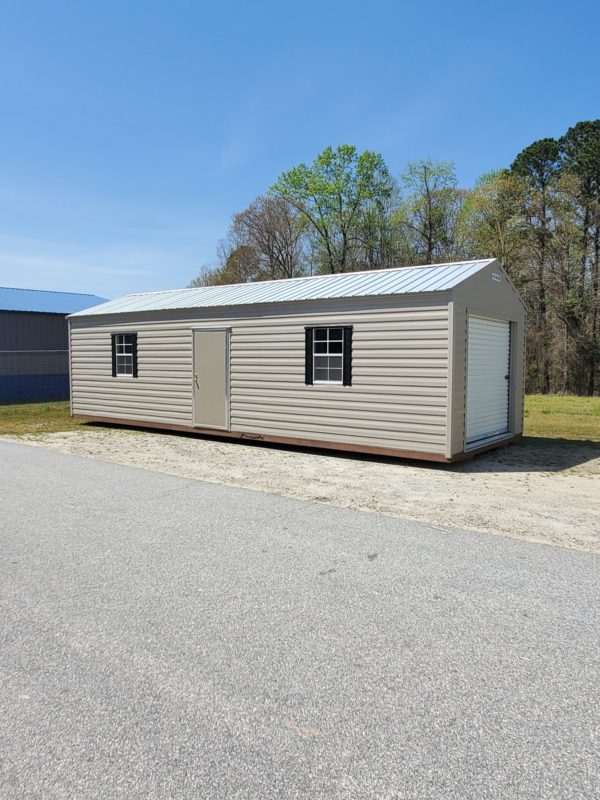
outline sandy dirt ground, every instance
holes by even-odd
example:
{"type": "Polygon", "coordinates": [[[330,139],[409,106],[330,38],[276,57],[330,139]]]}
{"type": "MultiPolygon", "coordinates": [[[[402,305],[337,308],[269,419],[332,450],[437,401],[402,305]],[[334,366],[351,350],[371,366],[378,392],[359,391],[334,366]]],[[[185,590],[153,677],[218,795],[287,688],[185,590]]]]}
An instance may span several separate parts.
{"type": "Polygon", "coordinates": [[[531,438],[512,446],[496,450],[459,465],[433,466],[424,463],[345,455],[202,438],[191,436],[105,427],[86,427],[78,431],[18,437],[18,441],[74,454],[215,483],[233,485],[291,497],[425,521],[445,528],[460,527],[600,553],[600,444],[531,438]]]}

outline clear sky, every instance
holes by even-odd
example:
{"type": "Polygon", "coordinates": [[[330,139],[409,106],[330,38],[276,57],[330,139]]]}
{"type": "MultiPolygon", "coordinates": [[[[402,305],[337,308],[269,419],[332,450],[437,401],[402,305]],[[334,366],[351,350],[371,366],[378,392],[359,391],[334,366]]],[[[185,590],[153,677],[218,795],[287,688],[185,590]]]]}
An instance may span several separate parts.
{"type": "Polygon", "coordinates": [[[428,157],[454,161],[461,183],[469,186],[480,173],[509,164],[520,149],[540,137],[560,135],[577,120],[600,118],[599,0],[564,2],[479,2],[284,1],[211,2],[86,0],[82,2],[1,0],[0,15],[0,285],[90,292],[111,297],[127,292],[185,286],[204,263],[210,263],[232,215],[269,187],[281,171],[313,157],[328,144],[349,143],[381,152],[396,176],[407,161],[428,157]]]}

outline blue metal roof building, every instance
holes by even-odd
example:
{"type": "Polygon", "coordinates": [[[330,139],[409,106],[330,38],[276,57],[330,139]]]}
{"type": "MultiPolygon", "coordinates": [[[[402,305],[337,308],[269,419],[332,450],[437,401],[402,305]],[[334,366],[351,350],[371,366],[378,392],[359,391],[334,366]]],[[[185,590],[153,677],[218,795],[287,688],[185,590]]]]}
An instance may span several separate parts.
{"type": "Polygon", "coordinates": [[[66,315],[78,312],[104,302],[103,298],[89,294],[85,294],[0,287],[0,403],[45,401],[69,399],[68,328],[66,315]]]}
{"type": "Polygon", "coordinates": [[[27,312],[60,314],[64,315],[78,312],[107,301],[107,299],[90,294],[0,287],[0,311],[27,312]]]}

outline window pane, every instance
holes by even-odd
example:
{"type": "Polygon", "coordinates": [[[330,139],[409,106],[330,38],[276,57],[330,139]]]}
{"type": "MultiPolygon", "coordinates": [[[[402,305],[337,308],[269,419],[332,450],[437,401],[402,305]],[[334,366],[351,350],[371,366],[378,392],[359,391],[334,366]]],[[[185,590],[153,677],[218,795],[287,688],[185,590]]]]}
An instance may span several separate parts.
{"type": "Polygon", "coordinates": [[[314,349],[315,354],[318,353],[326,353],[327,351],[327,342],[323,341],[318,341],[320,342],[315,342],[314,349]]]}
{"type": "Polygon", "coordinates": [[[329,331],[329,339],[332,340],[341,340],[343,337],[343,329],[341,328],[330,328],[329,331]]]}
{"type": "Polygon", "coordinates": [[[121,334],[116,336],[116,354],[121,355],[132,354],[133,350],[133,338],[131,334],[125,335],[121,334]]]}
{"type": "Polygon", "coordinates": [[[342,357],[340,356],[330,356],[329,359],[329,365],[330,369],[334,368],[342,370],[342,357]]]}
{"type": "Polygon", "coordinates": [[[329,356],[315,356],[314,360],[314,364],[315,368],[328,368],[329,356]]]}
{"type": "Polygon", "coordinates": [[[326,340],[327,338],[327,330],[329,329],[324,328],[314,329],[314,339],[317,340],[326,340]]]}
{"type": "Polygon", "coordinates": [[[329,352],[332,353],[342,353],[343,343],[342,341],[331,341],[329,344],[329,352]]]}
{"type": "Polygon", "coordinates": [[[341,382],[342,380],[342,370],[340,369],[330,369],[329,372],[329,380],[332,381],[341,382]]]}
{"type": "Polygon", "coordinates": [[[321,381],[328,381],[328,369],[314,368],[314,380],[321,381]]]}
{"type": "Polygon", "coordinates": [[[131,375],[133,372],[133,361],[132,356],[117,355],[116,364],[116,370],[118,375],[131,375]]]}

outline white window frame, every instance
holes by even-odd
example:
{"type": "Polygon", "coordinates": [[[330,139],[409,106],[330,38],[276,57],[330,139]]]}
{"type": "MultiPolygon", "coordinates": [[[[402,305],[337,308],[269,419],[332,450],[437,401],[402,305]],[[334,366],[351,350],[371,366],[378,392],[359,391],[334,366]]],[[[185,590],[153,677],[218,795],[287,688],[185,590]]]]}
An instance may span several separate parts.
{"type": "MultiPolygon", "coordinates": [[[[344,385],[344,327],[339,325],[331,325],[327,326],[320,326],[312,328],[312,377],[314,385],[344,385]],[[317,369],[324,369],[316,366],[316,359],[320,357],[324,357],[328,358],[335,357],[340,359],[340,370],[341,376],[339,380],[330,380],[316,379],[315,374],[317,369]],[[329,353],[329,345],[330,341],[341,342],[341,352],[329,353]],[[315,349],[317,341],[322,343],[325,340],[327,344],[327,353],[317,353],[315,349]],[[328,333],[332,330],[341,330],[341,338],[331,340],[328,333]],[[321,339],[317,340],[316,332],[320,330],[327,330],[327,336],[326,340],[321,339]]],[[[328,374],[331,368],[328,364],[327,368],[328,374]]]]}
{"type": "Polygon", "coordinates": [[[135,334],[129,333],[120,333],[115,335],[115,377],[120,378],[134,378],[134,340],[135,334]],[[119,358],[129,360],[125,363],[129,366],[129,371],[124,372],[120,371],[119,358]],[[128,346],[130,348],[129,353],[125,350],[128,346]],[[131,340],[128,342],[124,341],[127,337],[131,340]],[[123,352],[119,352],[119,348],[123,348],[123,352]]]}

